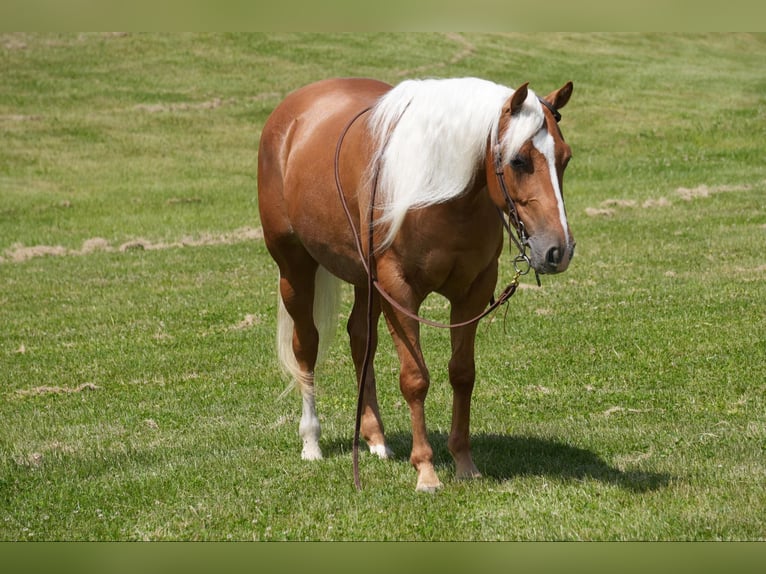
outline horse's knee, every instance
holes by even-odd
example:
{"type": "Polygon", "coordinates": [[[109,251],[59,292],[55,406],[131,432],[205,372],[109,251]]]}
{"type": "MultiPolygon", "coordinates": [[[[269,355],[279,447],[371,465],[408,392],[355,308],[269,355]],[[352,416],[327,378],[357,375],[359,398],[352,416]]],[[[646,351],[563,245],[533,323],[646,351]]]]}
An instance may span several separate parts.
{"type": "Polygon", "coordinates": [[[430,386],[430,381],[428,376],[411,376],[403,372],[400,376],[400,391],[407,402],[411,405],[414,403],[424,403],[430,386]]]}
{"type": "Polygon", "coordinates": [[[474,386],[476,373],[475,366],[472,362],[456,361],[454,360],[449,362],[449,377],[450,383],[454,390],[459,390],[471,392],[474,386]]]}

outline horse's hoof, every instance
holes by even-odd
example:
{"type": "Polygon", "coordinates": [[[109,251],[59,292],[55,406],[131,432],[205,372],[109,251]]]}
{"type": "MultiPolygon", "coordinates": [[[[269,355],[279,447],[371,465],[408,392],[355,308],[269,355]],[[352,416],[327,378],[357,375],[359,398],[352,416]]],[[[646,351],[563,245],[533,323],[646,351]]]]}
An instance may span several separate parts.
{"type": "Polygon", "coordinates": [[[301,457],[304,460],[320,460],[323,458],[322,455],[321,450],[318,444],[305,444],[302,450],[301,457]]]}
{"type": "Polygon", "coordinates": [[[433,493],[440,489],[443,486],[434,470],[433,465],[429,462],[423,462],[416,466],[418,473],[416,492],[426,492],[433,493]]]}
{"type": "Polygon", "coordinates": [[[434,493],[443,487],[438,477],[431,467],[429,469],[420,472],[418,478],[416,489],[417,492],[423,492],[434,493]]]}
{"type": "Polygon", "coordinates": [[[431,493],[431,494],[435,493],[443,487],[442,483],[438,482],[437,484],[424,484],[418,483],[416,490],[418,492],[431,493]]]}
{"type": "Polygon", "coordinates": [[[470,480],[475,479],[482,478],[482,474],[475,466],[471,466],[471,467],[457,471],[455,478],[460,481],[465,480],[470,480]]]}

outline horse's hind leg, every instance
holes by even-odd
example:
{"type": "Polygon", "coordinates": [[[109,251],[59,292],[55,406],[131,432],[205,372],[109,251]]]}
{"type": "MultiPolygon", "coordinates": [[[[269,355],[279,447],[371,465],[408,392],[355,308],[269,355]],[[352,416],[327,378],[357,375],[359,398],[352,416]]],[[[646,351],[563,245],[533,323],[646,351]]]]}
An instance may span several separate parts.
{"type": "Polygon", "coordinates": [[[319,441],[321,429],[315,406],[314,387],[314,371],[318,357],[319,335],[313,319],[315,279],[317,264],[306,254],[298,266],[294,258],[288,271],[280,265],[280,276],[279,287],[281,303],[278,330],[278,350],[282,364],[294,379],[302,395],[302,415],[299,425],[299,433],[303,441],[302,458],[308,460],[322,459],[319,441]]]}
{"type": "Polygon", "coordinates": [[[372,308],[368,310],[368,292],[366,288],[356,287],[354,303],[347,327],[350,340],[351,352],[356,371],[357,381],[361,378],[367,347],[369,343],[369,365],[364,383],[363,406],[360,434],[367,441],[371,453],[375,454],[381,458],[388,458],[394,454],[385,443],[384,430],[379,411],[373,363],[377,344],[377,325],[381,311],[379,297],[375,293],[372,300],[372,308]],[[368,320],[371,324],[370,339],[368,342],[368,320]]]}

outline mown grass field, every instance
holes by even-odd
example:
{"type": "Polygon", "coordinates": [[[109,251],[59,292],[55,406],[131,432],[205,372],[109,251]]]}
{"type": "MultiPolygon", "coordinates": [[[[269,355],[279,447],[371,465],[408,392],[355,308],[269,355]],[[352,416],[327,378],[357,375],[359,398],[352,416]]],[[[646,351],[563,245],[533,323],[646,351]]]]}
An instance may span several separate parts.
{"type": "MultiPolygon", "coordinates": [[[[766,100],[765,35],[533,34],[225,35],[1,35],[0,46],[0,540],[761,540],[766,538],[766,100]],[[298,396],[279,397],[285,387],[274,356],[276,270],[257,232],[256,157],[260,127],[284,94],[310,81],[336,75],[376,77],[393,83],[408,77],[475,75],[513,86],[527,81],[542,95],[572,79],[576,88],[560,125],[575,154],[564,181],[567,206],[578,249],[570,271],[519,291],[509,306],[479,328],[473,426],[474,457],[485,478],[457,483],[446,445],[451,399],[447,378],[448,334],[425,328],[424,345],[433,380],[426,411],[443,489],[434,496],[414,493],[415,473],[409,464],[409,414],[398,393],[397,361],[386,338],[378,354],[379,398],[395,460],[361,456],[362,493],[353,489],[350,454],[355,403],[353,372],[342,323],[317,385],[325,460],[310,464],[300,461],[298,396]]],[[[435,319],[446,319],[444,301],[434,296],[424,311],[435,319]]],[[[510,262],[503,258],[504,282],[510,277],[510,262]]]]}

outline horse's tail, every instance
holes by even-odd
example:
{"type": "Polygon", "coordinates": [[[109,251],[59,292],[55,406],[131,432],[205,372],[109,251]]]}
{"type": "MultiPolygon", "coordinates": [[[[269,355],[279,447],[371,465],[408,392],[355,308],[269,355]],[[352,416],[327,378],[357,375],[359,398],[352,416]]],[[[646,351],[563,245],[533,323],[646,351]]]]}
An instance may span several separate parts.
{"type": "MultiPolygon", "coordinates": [[[[337,325],[340,294],[340,280],[320,265],[316,271],[315,280],[313,310],[314,323],[319,335],[319,347],[317,361],[318,366],[332,342],[337,325]]],[[[282,369],[302,394],[313,393],[313,379],[310,374],[301,370],[293,352],[293,333],[294,323],[285,306],[278,287],[277,344],[277,353],[282,369]]],[[[293,386],[292,384],[285,390],[285,394],[290,391],[293,386]]]]}

